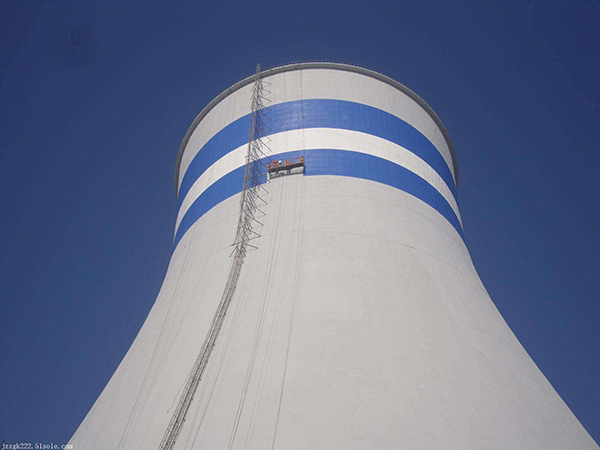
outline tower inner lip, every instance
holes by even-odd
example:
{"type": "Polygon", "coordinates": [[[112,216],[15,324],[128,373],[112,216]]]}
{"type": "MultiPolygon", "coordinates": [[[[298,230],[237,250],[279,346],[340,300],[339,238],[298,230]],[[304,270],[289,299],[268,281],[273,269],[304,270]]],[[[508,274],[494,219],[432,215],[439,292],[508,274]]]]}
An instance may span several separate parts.
{"type": "MultiPolygon", "coordinates": [[[[441,120],[431,107],[419,96],[410,89],[397,81],[380,73],[361,67],[344,63],[324,62],[303,62],[301,63],[295,63],[279,66],[265,70],[260,73],[262,78],[289,71],[312,69],[323,69],[338,70],[350,72],[368,76],[388,84],[405,94],[423,108],[434,121],[441,131],[444,138],[450,150],[451,154],[454,176],[456,185],[458,186],[458,163],[454,146],[447,130],[441,120]]],[[[183,154],[191,136],[203,118],[219,103],[228,96],[243,87],[250,84],[254,81],[254,74],[236,83],[224,91],[212,100],[196,117],[187,131],[181,144],[177,156],[174,174],[174,183],[176,195],[178,194],[180,167],[183,154]]]]}

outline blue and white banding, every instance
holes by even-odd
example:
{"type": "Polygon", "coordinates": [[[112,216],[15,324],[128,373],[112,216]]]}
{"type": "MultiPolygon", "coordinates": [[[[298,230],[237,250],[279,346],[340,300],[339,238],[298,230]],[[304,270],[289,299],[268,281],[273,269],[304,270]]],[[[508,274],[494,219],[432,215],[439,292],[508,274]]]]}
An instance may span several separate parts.
{"type": "MultiPolygon", "coordinates": [[[[292,151],[303,151],[307,154],[315,149],[321,149],[325,148],[350,151],[375,156],[389,161],[410,170],[433,186],[444,198],[449,203],[460,222],[460,215],[456,199],[438,173],[414,153],[394,143],[375,136],[350,130],[313,128],[311,129],[293,130],[269,136],[272,141],[270,146],[274,151],[267,156],[274,158],[278,155],[292,151]]],[[[176,224],[176,230],[191,205],[210,185],[232,171],[244,165],[247,148],[245,144],[226,154],[204,171],[191,187],[180,203],[176,224]]]]}
{"type": "MultiPolygon", "coordinates": [[[[363,153],[332,149],[314,149],[308,152],[299,151],[280,153],[281,158],[288,159],[305,155],[305,176],[330,175],[352,177],[374,181],[394,187],[408,193],[421,200],[441,214],[454,228],[463,239],[462,227],[456,214],[446,199],[433,186],[410,170],[388,160],[363,153]]],[[[219,203],[240,192],[243,186],[244,166],[240,166],[214,182],[193,202],[184,215],[176,232],[174,243],[175,248],[183,236],[199,218],[219,203]]]]}
{"type": "MultiPolygon", "coordinates": [[[[270,107],[269,118],[272,157],[299,153],[306,156],[308,162],[314,159],[324,165],[318,168],[308,168],[307,175],[333,175],[354,176],[387,183],[408,192],[425,201],[429,199],[436,204],[427,203],[445,216],[462,236],[462,226],[457,202],[455,181],[447,160],[425,135],[405,121],[387,112],[374,107],[344,100],[324,99],[312,99],[280,103],[270,107]],[[398,176],[413,180],[407,184],[400,180],[396,182],[383,175],[347,168],[341,171],[335,168],[335,161],[321,159],[325,150],[329,152],[336,150],[339,157],[394,172],[398,176]],[[422,184],[417,179],[427,184],[436,193],[430,195],[427,188],[420,186],[415,192],[415,186],[422,184]],[[381,166],[380,160],[390,164],[381,166]]],[[[227,124],[210,138],[188,161],[179,177],[178,215],[175,230],[175,246],[187,229],[209,209],[230,196],[240,192],[242,183],[238,179],[245,160],[249,114],[227,124]]]]}
{"type": "MultiPolygon", "coordinates": [[[[394,80],[377,73],[356,67],[350,67],[327,63],[309,64],[302,63],[268,70],[262,73],[270,91],[269,98],[273,105],[304,100],[313,100],[328,99],[355,103],[375,108],[401,119],[427,138],[439,152],[451,169],[454,180],[457,180],[457,162],[450,138],[445,128],[433,110],[412,91],[394,80]]],[[[180,149],[176,171],[176,187],[178,191],[188,167],[200,149],[220,131],[228,125],[249,114],[249,100],[251,96],[252,78],[248,78],[231,87],[220,95],[200,113],[188,131],[180,149]]]]}
{"type": "MultiPolygon", "coordinates": [[[[445,182],[452,193],[456,196],[456,187],[452,172],[442,154],[423,134],[402,119],[377,108],[348,101],[324,99],[314,99],[281,103],[269,108],[269,131],[273,134],[292,130],[318,128],[327,128],[357,131],[379,137],[399,145],[416,154],[435,170],[445,182]]],[[[246,115],[226,126],[211,138],[194,157],[186,168],[179,187],[179,202],[185,197],[194,183],[206,169],[223,156],[247,142],[247,131],[249,127],[250,116],[246,115]]]]}

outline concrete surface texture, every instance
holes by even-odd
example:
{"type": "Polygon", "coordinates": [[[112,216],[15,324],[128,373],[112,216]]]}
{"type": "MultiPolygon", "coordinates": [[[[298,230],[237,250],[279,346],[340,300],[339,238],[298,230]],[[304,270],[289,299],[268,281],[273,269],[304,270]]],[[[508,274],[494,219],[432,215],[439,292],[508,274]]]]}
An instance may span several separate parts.
{"type": "MultiPolygon", "coordinates": [[[[431,110],[411,92],[370,72],[343,65],[314,63],[265,72],[264,82],[270,93],[271,159],[305,155],[305,172],[276,177],[268,184],[261,236],[247,255],[227,319],[175,449],[196,449],[599,449],[511,332],[482,285],[464,242],[456,195],[456,160],[446,131],[431,110]]],[[[72,439],[75,449],[157,449],[203,342],[226,283],[231,263],[230,255],[237,224],[247,141],[251,83],[240,84],[227,91],[199,117],[186,136],[178,165],[177,178],[179,206],[172,259],[159,296],[135,342],[72,439]]]]}

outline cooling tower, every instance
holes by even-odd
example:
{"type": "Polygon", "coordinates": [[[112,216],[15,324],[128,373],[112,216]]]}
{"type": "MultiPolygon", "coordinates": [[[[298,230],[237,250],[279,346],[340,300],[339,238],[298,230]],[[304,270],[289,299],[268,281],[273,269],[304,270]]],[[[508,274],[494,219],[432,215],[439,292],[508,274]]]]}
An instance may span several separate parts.
{"type": "MultiPolygon", "coordinates": [[[[457,163],[453,145],[440,119],[422,99],[401,84],[376,72],[343,64],[307,63],[277,67],[259,74],[269,103],[264,115],[265,164],[272,170],[260,196],[260,213],[225,320],[174,447],[178,449],[540,449],[599,449],[511,332],[482,285],[466,247],[457,199],[457,163]],[[296,161],[298,167],[282,169],[296,161]]],[[[231,86],[208,105],[194,121],[181,146],[175,174],[178,206],[172,258],[158,298],[134,343],[70,442],[78,449],[148,449],[159,448],[209,330],[230,275],[232,246],[238,227],[250,126],[253,77],[231,86]]]]}

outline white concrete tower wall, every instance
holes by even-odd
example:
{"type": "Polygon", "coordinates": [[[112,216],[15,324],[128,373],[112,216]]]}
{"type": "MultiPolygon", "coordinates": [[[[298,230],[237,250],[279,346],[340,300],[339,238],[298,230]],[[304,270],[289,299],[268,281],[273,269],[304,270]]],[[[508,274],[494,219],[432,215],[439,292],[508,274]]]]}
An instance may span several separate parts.
{"type": "MultiPolygon", "coordinates": [[[[231,309],[176,446],[180,449],[353,449],[382,448],[433,449],[599,449],[524,350],[491,301],[474,268],[464,242],[456,197],[456,157],[446,130],[430,108],[412,92],[396,82],[368,70],[340,64],[308,63],[275,68],[262,73],[271,95],[272,158],[305,157],[305,173],[277,177],[269,183],[262,235],[246,258],[231,309]]],[[[135,342],[72,439],[75,448],[92,449],[158,448],[221,296],[229,273],[231,247],[237,224],[250,110],[250,80],[244,80],[220,95],[195,120],[183,142],[177,164],[178,213],[172,259],[159,296],[135,342]]]]}

